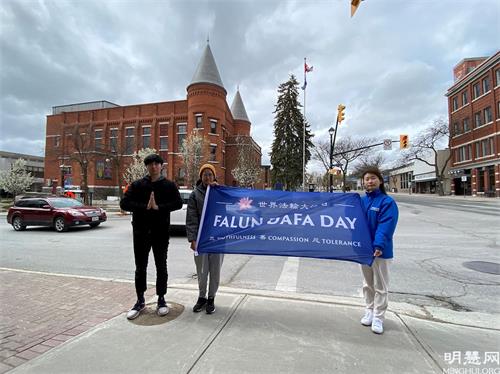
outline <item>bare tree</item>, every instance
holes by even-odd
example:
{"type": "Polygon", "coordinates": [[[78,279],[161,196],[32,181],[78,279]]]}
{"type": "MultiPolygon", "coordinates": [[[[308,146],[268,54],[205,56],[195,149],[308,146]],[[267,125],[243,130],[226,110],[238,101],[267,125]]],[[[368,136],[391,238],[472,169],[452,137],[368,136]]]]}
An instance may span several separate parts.
{"type": "Polygon", "coordinates": [[[369,168],[374,167],[381,169],[385,161],[385,157],[383,153],[379,152],[375,154],[368,154],[362,155],[356,163],[353,169],[352,174],[360,178],[365,169],[369,168]]]}
{"type": "Polygon", "coordinates": [[[444,172],[451,158],[452,154],[451,151],[441,167],[438,162],[438,148],[441,148],[445,145],[449,145],[450,139],[450,132],[448,124],[443,119],[437,119],[428,127],[421,132],[416,138],[409,149],[402,156],[404,162],[410,162],[414,160],[418,160],[434,168],[437,181],[437,191],[440,196],[444,195],[443,184],[444,178],[445,180],[444,172]],[[433,162],[428,160],[432,154],[433,162]]]}
{"type": "MultiPolygon", "coordinates": [[[[81,180],[81,189],[83,193],[84,204],[89,204],[88,174],[88,170],[90,163],[94,158],[95,154],[95,148],[93,136],[93,131],[94,127],[91,123],[86,125],[74,125],[70,130],[70,143],[66,145],[68,148],[64,152],[69,158],[69,162],[74,161],[80,166],[81,180]]],[[[63,186],[64,181],[61,181],[61,186],[63,186]]]]}
{"type": "MultiPolygon", "coordinates": [[[[355,140],[350,137],[345,137],[340,139],[336,142],[333,154],[333,165],[341,170],[342,174],[342,188],[345,193],[346,180],[347,172],[353,161],[363,156],[370,154],[373,150],[367,146],[377,143],[374,138],[358,138],[355,140]]],[[[328,172],[330,168],[330,142],[318,140],[314,145],[313,159],[320,161],[328,172]]]]}
{"type": "Polygon", "coordinates": [[[124,144],[120,143],[116,140],[112,145],[110,141],[109,147],[102,151],[97,153],[101,155],[104,159],[112,165],[112,169],[118,188],[118,193],[120,200],[123,196],[122,182],[124,179],[122,178],[121,171],[124,166],[124,162],[126,157],[125,154],[124,144]]]}
{"type": "Polygon", "coordinates": [[[201,166],[206,160],[206,151],[208,147],[208,141],[196,130],[193,131],[183,142],[181,146],[180,151],[182,157],[187,179],[188,185],[194,187],[199,177],[198,173],[201,166]]]}
{"type": "Polygon", "coordinates": [[[247,187],[251,187],[260,180],[261,168],[259,163],[252,152],[252,144],[250,140],[245,137],[238,135],[235,139],[236,146],[238,150],[238,157],[236,167],[230,171],[231,173],[238,182],[240,186],[247,187]]]}

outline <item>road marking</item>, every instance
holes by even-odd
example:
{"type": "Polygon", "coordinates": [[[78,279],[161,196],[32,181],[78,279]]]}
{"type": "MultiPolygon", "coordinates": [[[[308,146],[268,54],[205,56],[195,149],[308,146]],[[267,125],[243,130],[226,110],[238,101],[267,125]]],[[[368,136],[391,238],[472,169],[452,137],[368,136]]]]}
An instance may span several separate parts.
{"type": "Polygon", "coordinates": [[[121,279],[117,278],[108,278],[102,277],[88,276],[69,274],[49,272],[20,269],[0,267],[0,271],[8,271],[35,274],[62,277],[85,279],[104,281],[118,282],[127,283],[134,283],[134,280],[121,279]]]}
{"type": "Polygon", "coordinates": [[[285,263],[279,279],[276,286],[276,291],[296,292],[297,284],[297,278],[299,266],[299,258],[295,257],[289,257],[285,263]]]}

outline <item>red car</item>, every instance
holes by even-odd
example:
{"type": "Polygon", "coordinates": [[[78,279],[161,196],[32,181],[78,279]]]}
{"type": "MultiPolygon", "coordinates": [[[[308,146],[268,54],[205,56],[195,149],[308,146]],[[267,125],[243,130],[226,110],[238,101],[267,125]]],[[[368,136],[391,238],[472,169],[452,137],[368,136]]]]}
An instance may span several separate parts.
{"type": "Polygon", "coordinates": [[[106,211],[100,208],[89,206],[85,206],[75,199],[59,197],[49,197],[47,198],[26,198],[18,200],[9,210],[7,216],[7,222],[13,226],[14,230],[19,231],[25,230],[27,226],[48,226],[53,227],[58,232],[62,232],[67,231],[70,226],[87,225],[91,227],[96,227],[101,223],[107,220],[106,211]]]}

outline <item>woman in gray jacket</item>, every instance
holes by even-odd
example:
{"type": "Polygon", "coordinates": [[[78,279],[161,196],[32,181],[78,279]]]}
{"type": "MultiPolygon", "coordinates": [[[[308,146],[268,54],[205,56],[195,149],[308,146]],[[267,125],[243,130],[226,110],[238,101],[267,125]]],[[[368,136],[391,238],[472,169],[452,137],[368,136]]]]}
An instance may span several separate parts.
{"type": "Polygon", "coordinates": [[[205,164],[201,166],[199,173],[200,179],[197,184],[188,201],[186,220],[186,229],[188,241],[191,243],[191,249],[195,252],[194,260],[196,265],[199,291],[199,297],[193,308],[193,312],[200,312],[205,308],[207,314],[212,314],[215,310],[214,300],[218,289],[220,278],[220,271],[223,260],[223,254],[197,254],[196,249],[196,243],[207,186],[216,184],[216,171],[213,165],[209,164],[205,164]],[[208,298],[207,300],[207,283],[209,277],[208,298]]]}

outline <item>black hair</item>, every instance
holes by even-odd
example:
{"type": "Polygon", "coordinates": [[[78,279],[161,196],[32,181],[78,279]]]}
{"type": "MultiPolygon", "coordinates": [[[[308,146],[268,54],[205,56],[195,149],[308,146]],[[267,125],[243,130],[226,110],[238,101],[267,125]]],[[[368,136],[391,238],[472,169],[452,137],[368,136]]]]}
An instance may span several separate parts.
{"type": "Polygon", "coordinates": [[[144,160],[144,163],[146,166],[152,163],[156,163],[163,164],[164,162],[164,161],[159,155],[155,154],[151,154],[147,156],[146,156],[144,160]]]}
{"type": "Polygon", "coordinates": [[[364,168],[362,175],[363,180],[364,178],[364,176],[369,173],[377,176],[381,183],[379,187],[380,191],[384,194],[387,194],[384,184],[384,179],[381,172],[380,171],[377,167],[369,167],[365,169],[364,168]]]}

